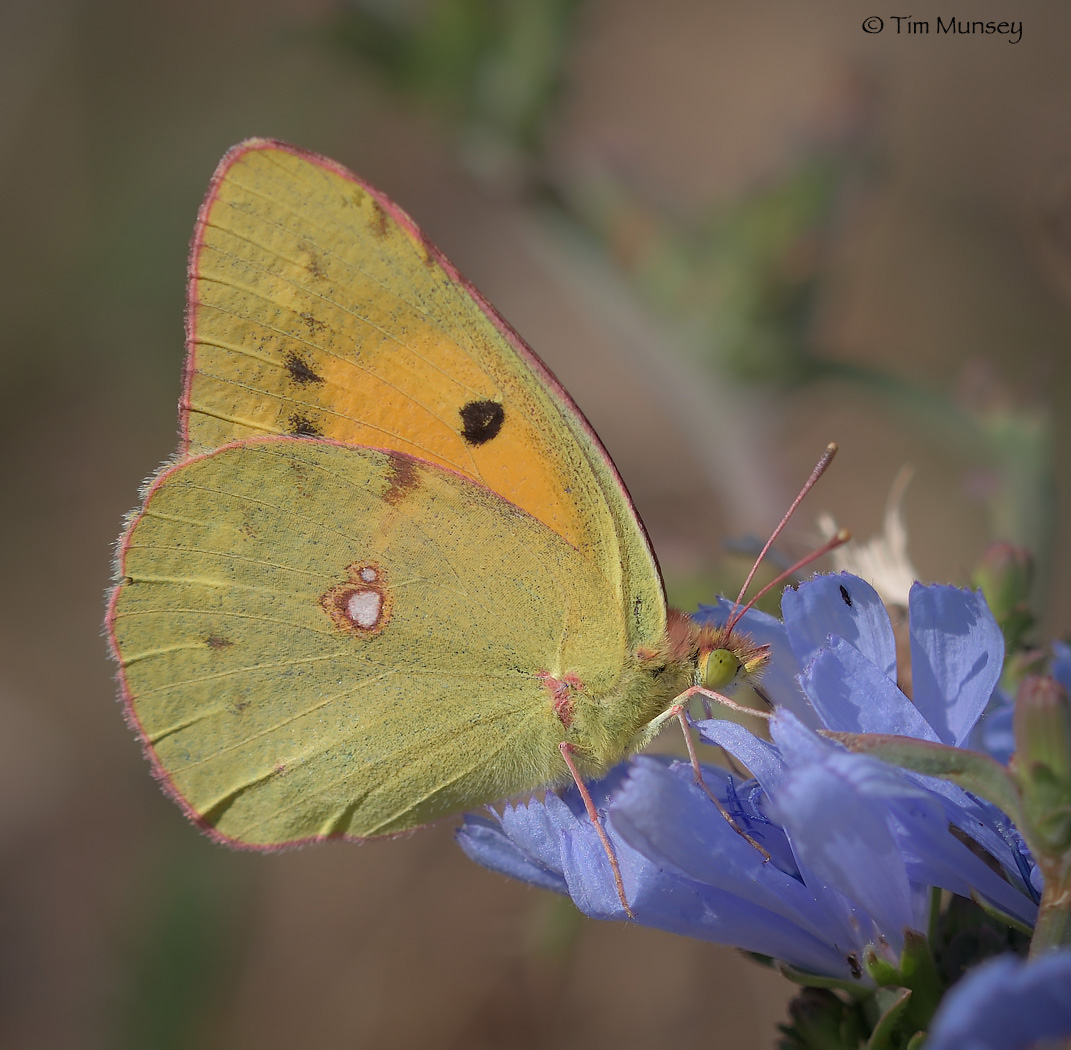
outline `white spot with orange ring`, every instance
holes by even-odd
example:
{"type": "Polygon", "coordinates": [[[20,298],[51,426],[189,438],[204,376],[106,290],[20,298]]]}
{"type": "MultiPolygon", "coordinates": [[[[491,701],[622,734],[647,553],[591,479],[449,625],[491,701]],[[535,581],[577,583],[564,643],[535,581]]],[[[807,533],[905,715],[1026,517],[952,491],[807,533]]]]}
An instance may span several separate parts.
{"type": "Polygon", "coordinates": [[[347,580],[330,588],[319,597],[319,604],[339,629],[355,637],[368,637],[380,633],[390,620],[393,603],[387,575],[379,564],[373,561],[353,562],[345,570],[347,580]]]}

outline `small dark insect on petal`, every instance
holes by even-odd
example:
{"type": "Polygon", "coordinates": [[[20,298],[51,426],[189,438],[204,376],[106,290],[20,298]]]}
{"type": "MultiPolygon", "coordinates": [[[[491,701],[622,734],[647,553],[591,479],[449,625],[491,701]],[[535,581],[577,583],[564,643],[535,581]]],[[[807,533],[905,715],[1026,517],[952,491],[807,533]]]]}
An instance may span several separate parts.
{"type": "Polygon", "coordinates": [[[844,603],[850,608],[853,604],[851,597],[848,591],[844,585],[840,585],[839,590],[844,603]]]}

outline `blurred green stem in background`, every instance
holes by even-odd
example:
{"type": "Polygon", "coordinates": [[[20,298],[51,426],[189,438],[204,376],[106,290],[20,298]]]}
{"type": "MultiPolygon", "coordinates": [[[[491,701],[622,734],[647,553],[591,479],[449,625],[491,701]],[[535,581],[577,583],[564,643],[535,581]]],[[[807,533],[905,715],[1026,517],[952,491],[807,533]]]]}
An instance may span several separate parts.
{"type": "Polygon", "coordinates": [[[543,151],[545,135],[562,85],[564,65],[580,0],[435,0],[429,3],[383,3],[357,2],[340,5],[330,31],[335,41],[378,72],[390,89],[427,107],[451,128],[473,164],[491,178],[535,161],[543,151]]]}
{"type": "Polygon", "coordinates": [[[245,938],[241,933],[250,901],[239,896],[247,884],[235,877],[238,866],[230,856],[198,836],[188,835],[188,827],[175,825],[179,833],[150,853],[155,869],[137,883],[151,889],[145,900],[132,902],[131,934],[121,953],[123,981],[118,988],[113,1045],[121,1050],[185,1050],[203,1045],[204,1033],[212,1030],[214,1015],[229,1001],[245,938]]]}

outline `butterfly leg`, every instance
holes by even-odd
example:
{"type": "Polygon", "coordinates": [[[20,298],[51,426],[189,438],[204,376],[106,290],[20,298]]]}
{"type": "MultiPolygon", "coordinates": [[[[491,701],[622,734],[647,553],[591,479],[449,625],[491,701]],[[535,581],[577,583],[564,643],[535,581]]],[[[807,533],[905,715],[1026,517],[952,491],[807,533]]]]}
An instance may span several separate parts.
{"type": "Polygon", "coordinates": [[[673,713],[676,713],[675,708],[685,709],[689,700],[694,696],[698,695],[702,697],[705,708],[709,711],[709,701],[713,700],[722,706],[742,714],[748,715],[769,721],[772,715],[772,703],[763,691],[754,689],[771,708],[770,712],[760,710],[737,703],[727,696],[710,689],[700,686],[692,686],[676,697],[673,713]]]}
{"type": "MultiPolygon", "coordinates": [[[[677,719],[681,725],[696,784],[707,794],[729,826],[759,852],[767,862],[771,859],[766,849],[738,825],[732,816],[706,783],[703,777],[697,754],[686,718],[687,701],[694,695],[700,694],[707,700],[709,691],[694,686],[679,696],[676,703],[669,710],[669,714],[677,719]]],[[[737,704],[714,692],[710,697],[726,704],[733,709],[752,714],[750,709],[737,704]]]]}
{"type": "Polygon", "coordinates": [[[563,742],[558,745],[562,756],[571,773],[582,798],[588,815],[598,835],[611,866],[618,896],[628,917],[631,919],[635,917],[628,903],[617,858],[607,834],[600,820],[592,798],[580,774],[572,755],[577,750],[575,746],[567,742],[563,742]]]}

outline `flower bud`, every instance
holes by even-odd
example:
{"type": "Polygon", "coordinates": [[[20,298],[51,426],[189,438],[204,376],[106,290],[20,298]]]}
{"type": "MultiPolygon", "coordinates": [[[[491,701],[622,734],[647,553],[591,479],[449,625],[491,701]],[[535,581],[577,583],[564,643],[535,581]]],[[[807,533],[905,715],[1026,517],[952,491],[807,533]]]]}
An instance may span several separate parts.
{"type": "Polygon", "coordinates": [[[1020,647],[1025,634],[1033,624],[1034,618],[1028,604],[1033,581],[1033,558],[1027,550],[1005,542],[997,542],[990,545],[972,574],[973,585],[982,590],[993,616],[1001,627],[1009,652],[1020,647]]]}
{"type": "Polygon", "coordinates": [[[787,1038],[782,1045],[797,1050],[840,1050],[843,1046],[857,1045],[856,1041],[860,1036],[858,1019],[853,1008],[827,989],[807,987],[789,1004],[790,1026],[781,1030],[787,1038]]]}
{"type": "Polygon", "coordinates": [[[1029,676],[1023,680],[1016,697],[1013,720],[1016,749],[1014,757],[1016,775],[1021,786],[1023,806],[1031,823],[1041,836],[1046,850],[1062,853],[1071,847],[1071,700],[1056,680],[1047,676],[1029,676]]]}

